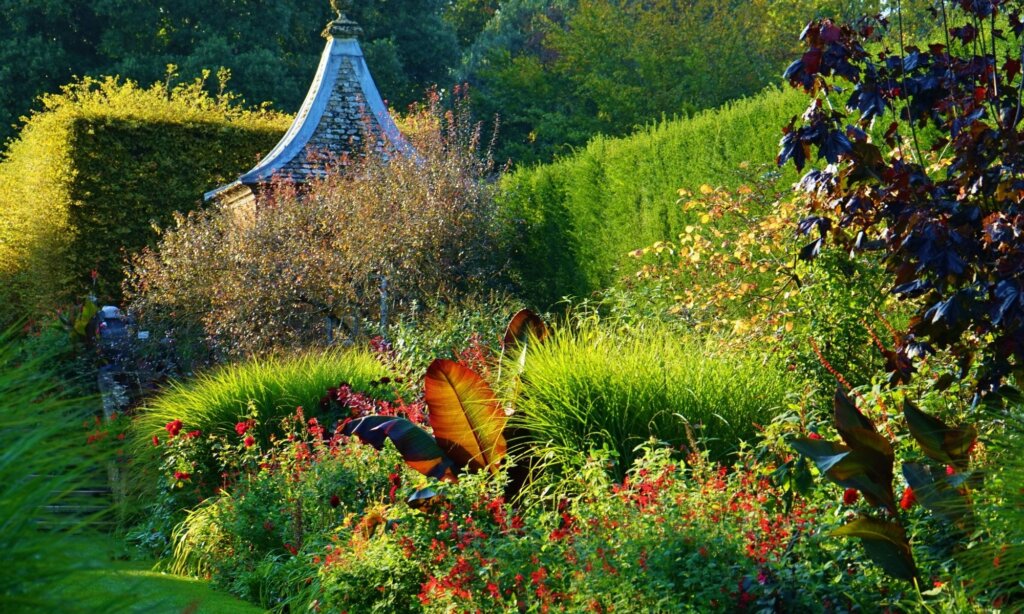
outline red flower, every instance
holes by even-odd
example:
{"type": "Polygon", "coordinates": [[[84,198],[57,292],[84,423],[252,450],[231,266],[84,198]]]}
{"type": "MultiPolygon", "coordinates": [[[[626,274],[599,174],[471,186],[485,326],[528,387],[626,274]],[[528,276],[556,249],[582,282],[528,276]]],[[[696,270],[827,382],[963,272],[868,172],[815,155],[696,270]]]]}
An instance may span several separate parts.
{"type": "Polygon", "coordinates": [[[814,432],[811,432],[808,434],[808,438],[814,440],[818,440],[822,439],[820,435],[814,432]]]}
{"type": "Polygon", "coordinates": [[[183,437],[187,439],[190,439],[198,437],[202,434],[200,430],[194,430],[185,434],[183,437]]]}
{"type": "Polygon", "coordinates": [[[293,555],[297,555],[298,552],[296,547],[289,543],[284,543],[284,547],[289,553],[293,555]]]}
{"type": "Polygon", "coordinates": [[[956,469],[952,466],[947,464],[946,469],[946,474],[947,476],[951,476],[955,475],[956,471],[956,469]]]}
{"type": "Polygon", "coordinates": [[[190,479],[191,475],[188,473],[177,471],[175,471],[174,476],[175,479],[181,481],[185,481],[190,479]]]}
{"type": "Polygon", "coordinates": [[[242,422],[236,423],[235,427],[236,433],[240,436],[244,435],[252,425],[249,420],[242,422]]]}
{"type": "Polygon", "coordinates": [[[332,508],[337,508],[340,504],[340,500],[339,496],[335,494],[331,496],[330,500],[330,504],[332,508]]]}
{"type": "Polygon", "coordinates": [[[851,505],[855,504],[858,500],[860,495],[856,489],[852,488],[846,488],[843,494],[843,503],[846,505],[851,505]]]}
{"type": "Polygon", "coordinates": [[[165,428],[170,438],[177,436],[180,432],[182,427],[182,422],[176,419],[165,424],[165,428]]]}
{"type": "Polygon", "coordinates": [[[152,438],[152,445],[154,446],[158,446],[160,445],[160,441],[158,437],[154,435],[152,438]]]}
{"type": "Polygon", "coordinates": [[[254,445],[255,443],[255,439],[251,436],[247,436],[244,440],[244,444],[246,447],[250,447],[254,445]]]}
{"type": "Polygon", "coordinates": [[[900,508],[904,510],[909,510],[916,502],[916,497],[914,492],[912,488],[907,487],[904,492],[902,498],[900,502],[900,508]]]}

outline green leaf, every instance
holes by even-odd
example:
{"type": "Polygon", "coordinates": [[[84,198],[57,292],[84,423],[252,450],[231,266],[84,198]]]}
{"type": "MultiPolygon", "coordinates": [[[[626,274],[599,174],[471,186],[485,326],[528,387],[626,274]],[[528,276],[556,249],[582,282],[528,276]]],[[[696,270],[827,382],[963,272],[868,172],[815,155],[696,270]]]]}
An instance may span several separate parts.
{"type": "Polygon", "coordinates": [[[859,430],[875,432],[874,424],[862,414],[853,402],[846,394],[841,386],[837,386],[834,398],[834,420],[837,430],[842,438],[853,448],[858,444],[850,439],[852,431],[859,430]]]}
{"type": "Polygon", "coordinates": [[[952,464],[962,469],[966,467],[969,450],[977,438],[977,432],[973,425],[954,429],[939,419],[925,413],[909,400],[904,399],[904,415],[911,434],[918,443],[925,455],[941,463],[952,464]]]}
{"type": "Polygon", "coordinates": [[[79,339],[83,339],[87,338],[89,331],[89,325],[98,312],[98,307],[96,303],[91,300],[86,300],[74,323],[73,330],[74,336],[79,339]]]}
{"type": "Polygon", "coordinates": [[[969,510],[969,504],[966,497],[944,480],[935,478],[927,467],[919,463],[903,463],[902,472],[908,484],[913,490],[916,498],[921,505],[938,516],[953,523],[957,523],[964,519],[969,510]]]}
{"type": "Polygon", "coordinates": [[[861,517],[831,532],[830,535],[840,537],[856,537],[860,539],[868,556],[878,565],[891,576],[909,581],[917,577],[917,572],[911,549],[904,530],[899,524],[865,516],[861,517]]]}
{"type": "Polygon", "coordinates": [[[800,438],[793,441],[791,445],[798,452],[814,461],[820,472],[832,481],[846,488],[854,488],[860,491],[872,505],[883,506],[895,513],[895,498],[892,490],[893,460],[891,447],[886,443],[881,451],[867,446],[855,449],[830,441],[800,438]]]}

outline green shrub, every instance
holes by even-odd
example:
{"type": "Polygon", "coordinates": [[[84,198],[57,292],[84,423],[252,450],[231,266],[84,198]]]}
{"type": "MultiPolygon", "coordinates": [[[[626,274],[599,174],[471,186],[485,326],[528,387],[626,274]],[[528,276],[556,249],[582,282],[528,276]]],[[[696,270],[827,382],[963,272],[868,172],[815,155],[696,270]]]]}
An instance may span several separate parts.
{"type": "Polygon", "coordinates": [[[155,243],[157,234],[152,225],[167,225],[173,212],[197,208],[205,191],[230,181],[253,165],[258,153],[269,150],[288,126],[288,117],[277,113],[243,110],[233,105],[230,96],[210,97],[198,82],[169,90],[160,84],[147,88],[111,77],[103,80],[83,79],[41,99],[43,110],[30,116],[18,139],[11,142],[0,166],[0,289],[0,298],[10,312],[0,314],[0,319],[9,319],[18,307],[31,312],[50,309],[90,290],[90,271],[98,272],[97,290],[101,301],[118,300],[124,253],[155,243]]]}
{"type": "Polygon", "coordinates": [[[721,459],[755,434],[754,423],[766,424],[783,404],[787,392],[795,386],[783,367],[769,357],[715,353],[715,340],[703,341],[675,337],[656,330],[641,330],[617,334],[595,324],[584,324],[578,332],[560,331],[545,343],[530,345],[514,417],[535,443],[578,452],[604,447],[614,450],[619,456],[618,476],[633,462],[635,448],[653,435],[676,446],[692,444],[686,431],[687,423],[715,458],[721,459]]]}
{"type": "MultiPolygon", "coordinates": [[[[777,151],[776,127],[800,111],[800,97],[792,92],[769,89],[761,94],[687,119],[662,122],[623,139],[598,137],[574,155],[550,164],[514,172],[503,180],[498,201],[508,221],[514,270],[530,300],[544,307],[567,295],[581,296],[614,283],[633,265],[626,258],[629,251],[678,235],[693,219],[676,202],[680,188],[696,193],[701,185],[734,186],[742,180],[741,164],[771,163],[777,151]]],[[[796,176],[789,170],[778,181],[793,181],[796,176]]]]}

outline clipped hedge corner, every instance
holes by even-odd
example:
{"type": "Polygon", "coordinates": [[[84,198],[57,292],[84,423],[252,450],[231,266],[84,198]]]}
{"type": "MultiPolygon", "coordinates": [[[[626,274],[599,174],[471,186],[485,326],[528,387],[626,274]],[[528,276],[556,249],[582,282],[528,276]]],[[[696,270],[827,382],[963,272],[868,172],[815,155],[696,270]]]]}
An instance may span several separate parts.
{"type": "Polygon", "coordinates": [[[0,321],[52,309],[82,296],[92,285],[92,271],[98,272],[94,291],[102,302],[119,300],[124,254],[155,242],[159,228],[171,222],[174,211],[189,211],[200,205],[203,192],[235,179],[276,143],[289,124],[289,116],[266,110],[245,110],[233,104],[232,96],[210,96],[199,81],[169,89],[163,83],[147,88],[110,76],[101,80],[85,78],[42,98],[42,110],[29,117],[19,137],[10,142],[0,166],[0,306],[0,321]]]}

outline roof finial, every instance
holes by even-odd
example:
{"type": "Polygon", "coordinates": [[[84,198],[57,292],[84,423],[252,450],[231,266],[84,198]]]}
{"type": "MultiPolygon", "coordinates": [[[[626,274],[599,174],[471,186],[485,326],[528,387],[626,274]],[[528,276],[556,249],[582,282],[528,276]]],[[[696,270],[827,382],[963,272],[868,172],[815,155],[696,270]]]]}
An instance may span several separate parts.
{"type": "Polygon", "coordinates": [[[357,38],[363,33],[358,24],[347,17],[345,13],[352,8],[352,0],[330,0],[331,7],[337,14],[337,18],[329,23],[323,34],[325,38],[335,38],[340,39],[357,38]]]}

